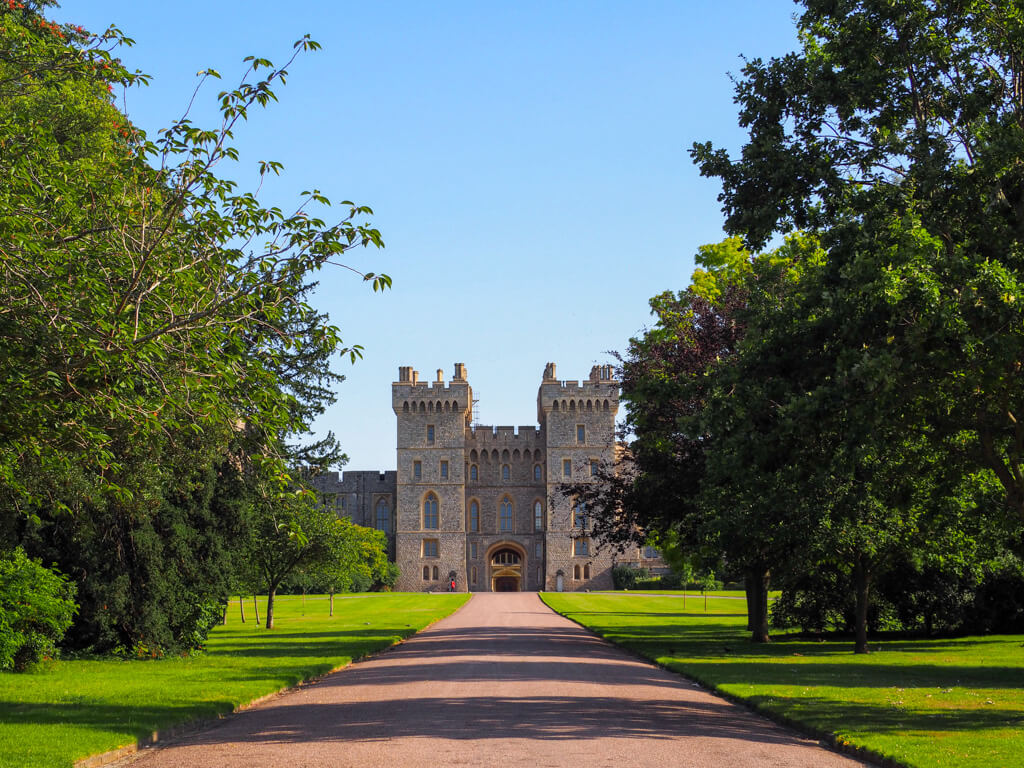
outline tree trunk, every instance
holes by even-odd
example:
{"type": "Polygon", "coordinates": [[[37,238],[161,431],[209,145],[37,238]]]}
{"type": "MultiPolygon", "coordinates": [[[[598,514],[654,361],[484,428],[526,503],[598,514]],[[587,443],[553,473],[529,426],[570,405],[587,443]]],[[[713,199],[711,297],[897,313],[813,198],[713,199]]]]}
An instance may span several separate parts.
{"type": "Polygon", "coordinates": [[[754,623],[755,611],[754,606],[757,601],[755,592],[754,579],[748,571],[744,576],[744,586],[746,598],[748,622],[747,623],[747,630],[752,632],[754,629],[754,623]]]}
{"type": "Polygon", "coordinates": [[[273,606],[276,590],[276,584],[268,588],[267,606],[266,613],[266,629],[273,629],[273,606]]]}
{"type": "Polygon", "coordinates": [[[253,594],[253,598],[254,608],[256,618],[255,620],[258,629],[260,622],[257,599],[255,594],[253,594]]]}
{"type": "Polygon", "coordinates": [[[857,555],[854,571],[856,595],[855,632],[855,646],[854,653],[859,654],[865,654],[869,653],[867,642],[867,621],[869,601],[870,571],[864,555],[857,555]]]}
{"type": "Polygon", "coordinates": [[[770,581],[770,572],[762,566],[750,568],[745,578],[745,585],[747,589],[748,626],[751,632],[751,641],[757,643],[765,643],[770,642],[770,636],[768,622],[767,600],[770,581]]]}
{"type": "MultiPolygon", "coordinates": [[[[240,607],[241,623],[245,623],[246,621],[244,609],[244,600],[242,595],[239,595],[239,603],[240,607]]],[[[257,622],[258,624],[258,617],[257,622]]]]}
{"type": "Polygon", "coordinates": [[[330,617],[333,617],[334,613],[334,593],[332,590],[330,593],[330,617]]]}
{"type": "Polygon", "coordinates": [[[228,599],[225,603],[222,618],[222,625],[227,625],[227,617],[230,600],[228,599]]]}

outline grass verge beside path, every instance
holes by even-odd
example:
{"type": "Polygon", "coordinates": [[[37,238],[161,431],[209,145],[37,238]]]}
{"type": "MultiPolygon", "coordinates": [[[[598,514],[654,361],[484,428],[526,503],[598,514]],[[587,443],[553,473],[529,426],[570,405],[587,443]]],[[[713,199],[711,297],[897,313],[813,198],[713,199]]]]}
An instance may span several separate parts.
{"type": "Polygon", "coordinates": [[[0,766],[38,767],[71,766],[75,760],[130,744],[157,731],[201,718],[214,718],[260,697],[306,680],[398,642],[457,609],[469,598],[464,594],[407,594],[396,593],[336,597],[334,618],[329,618],[327,600],[307,598],[303,616],[301,596],[278,596],[275,601],[275,630],[256,628],[250,599],[246,604],[247,624],[240,623],[237,601],[233,602],[226,626],[218,626],[209,636],[208,653],[192,657],[123,661],[106,659],[57,662],[51,670],[32,674],[0,673],[0,766]]]}
{"type": "Polygon", "coordinates": [[[1024,636],[998,636],[870,642],[871,655],[853,655],[851,641],[813,641],[785,638],[763,646],[747,641],[745,609],[734,600],[709,598],[707,614],[703,613],[703,600],[683,610],[678,598],[631,593],[618,595],[544,594],[543,599],[551,608],[606,638],[719,691],[820,735],[832,734],[836,740],[865,748],[896,762],[917,768],[989,768],[1024,765],[1024,636]]]}

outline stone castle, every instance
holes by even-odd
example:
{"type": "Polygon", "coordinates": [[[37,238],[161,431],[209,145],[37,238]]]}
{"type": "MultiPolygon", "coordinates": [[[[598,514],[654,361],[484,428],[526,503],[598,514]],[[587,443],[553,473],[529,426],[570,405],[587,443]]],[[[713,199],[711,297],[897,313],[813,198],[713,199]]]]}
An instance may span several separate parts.
{"type": "Polygon", "coordinates": [[[456,363],[452,380],[446,383],[440,369],[434,382],[420,381],[418,371],[401,366],[398,381],[392,382],[392,406],[397,418],[397,471],[328,473],[315,481],[318,491],[354,522],[387,532],[390,552],[402,573],[396,589],[404,591],[447,590],[454,580],[456,591],[570,591],[611,588],[612,553],[598,551],[588,536],[587,510],[556,494],[559,483],[588,479],[599,464],[614,461],[616,417],[620,382],[613,380],[611,366],[594,366],[587,381],[559,381],[554,363],[547,364],[537,396],[538,426],[485,427],[472,424],[473,396],[464,364],[456,363]]]}

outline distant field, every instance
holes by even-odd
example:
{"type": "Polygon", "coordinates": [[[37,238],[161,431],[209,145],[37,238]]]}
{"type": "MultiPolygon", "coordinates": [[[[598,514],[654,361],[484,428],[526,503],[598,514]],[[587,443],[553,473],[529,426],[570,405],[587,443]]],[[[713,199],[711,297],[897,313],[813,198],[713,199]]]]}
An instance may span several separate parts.
{"type": "Polygon", "coordinates": [[[75,760],[130,744],[152,732],[195,719],[215,717],[262,696],[326,672],[407,637],[462,605],[469,597],[464,594],[393,594],[336,596],[334,618],[329,618],[326,597],[308,597],[304,613],[301,596],[279,596],[275,602],[275,630],[256,628],[250,599],[246,604],[247,624],[240,623],[237,600],[232,604],[227,625],[216,628],[209,640],[208,653],[194,657],[139,661],[96,660],[59,662],[51,671],[34,674],[0,673],[0,766],[49,768],[72,765],[75,760]]]}
{"type": "Polygon", "coordinates": [[[543,599],[557,611],[617,643],[773,715],[791,721],[809,731],[871,750],[896,762],[917,768],[992,768],[1024,765],[1024,635],[871,642],[871,655],[853,655],[851,641],[780,640],[764,646],[747,641],[745,606],[732,599],[709,597],[707,614],[703,613],[703,600],[682,607],[681,598],[630,592],[613,594],[543,594],[543,599]]]}

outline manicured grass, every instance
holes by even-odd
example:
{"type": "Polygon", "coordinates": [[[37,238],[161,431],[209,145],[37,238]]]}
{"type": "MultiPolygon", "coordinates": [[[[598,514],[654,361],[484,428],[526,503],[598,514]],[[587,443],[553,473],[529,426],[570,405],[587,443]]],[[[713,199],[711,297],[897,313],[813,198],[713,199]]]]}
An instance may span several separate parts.
{"type": "Polygon", "coordinates": [[[543,599],[557,611],[617,643],[729,695],[819,734],[832,734],[838,740],[862,747],[907,766],[991,767],[1024,765],[1024,636],[999,636],[870,642],[871,655],[853,655],[851,641],[819,642],[785,638],[764,646],[747,641],[745,606],[734,600],[709,598],[707,615],[703,613],[703,601],[682,608],[680,597],[631,594],[543,594],[543,599]]]}
{"type": "Polygon", "coordinates": [[[399,641],[458,608],[469,598],[464,594],[393,594],[339,596],[335,602],[335,617],[329,618],[326,597],[307,597],[304,614],[301,596],[279,596],[275,602],[275,630],[256,628],[250,599],[246,604],[247,624],[240,623],[237,600],[232,605],[226,626],[217,627],[209,638],[208,653],[192,657],[151,660],[76,660],[57,663],[51,670],[32,674],[0,673],[0,766],[70,766],[75,760],[130,744],[158,730],[200,718],[215,717],[262,696],[323,673],[399,641]]]}

